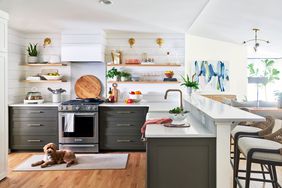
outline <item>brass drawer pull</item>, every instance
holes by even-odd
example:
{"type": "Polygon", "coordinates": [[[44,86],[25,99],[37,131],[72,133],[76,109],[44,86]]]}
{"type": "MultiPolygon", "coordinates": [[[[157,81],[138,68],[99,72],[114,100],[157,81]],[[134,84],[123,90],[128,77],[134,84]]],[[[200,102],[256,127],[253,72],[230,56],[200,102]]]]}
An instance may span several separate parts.
{"type": "Polygon", "coordinates": [[[41,140],[26,140],[29,142],[41,142],[41,140]]]}
{"type": "Polygon", "coordinates": [[[30,111],[30,114],[40,114],[45,112],[39,111],[30,111]]]}
{"type": "Polygon", "coordinates": [[[127,127],[134,126],[132,124],[116,124],[117,127],[127,127]]]}
{"type": "Polygon", "coordinates": [[[117,142],[120,143],[129,143],[133,141],[131,140],[124,140],[118,139],[117,142]]]}
{"type": "Polygon", "coordinates": [[[118,111],[117,114],[130,114],[134,112],[131,111],[118,111]]]}
{"type": "Polygon", "coordinates": [[[39,127],[43,125],[40,124],[28,124],[29,127],[39,127]]]}

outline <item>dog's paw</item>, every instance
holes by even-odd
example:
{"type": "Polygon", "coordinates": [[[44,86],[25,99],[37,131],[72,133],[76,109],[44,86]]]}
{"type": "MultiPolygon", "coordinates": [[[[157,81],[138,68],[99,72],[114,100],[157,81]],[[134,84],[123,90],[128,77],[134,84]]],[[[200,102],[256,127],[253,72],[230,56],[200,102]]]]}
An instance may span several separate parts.
{"type": "Polygon", "coordinates": [[[43,168],[47,167],[47,165],[41,165],[41,168],[43,168]]]}

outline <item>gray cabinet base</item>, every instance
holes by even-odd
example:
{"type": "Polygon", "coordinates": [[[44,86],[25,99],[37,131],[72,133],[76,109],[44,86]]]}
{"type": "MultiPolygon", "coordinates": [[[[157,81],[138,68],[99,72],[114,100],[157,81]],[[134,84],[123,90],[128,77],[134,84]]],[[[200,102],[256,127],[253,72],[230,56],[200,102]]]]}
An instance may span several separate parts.
{"type": "Polygon", "coordinates": [[[147,144],[147,188],[192,188],[216,188],[216,138],[175,138],[153,139],[149,138],[147,144]]]}

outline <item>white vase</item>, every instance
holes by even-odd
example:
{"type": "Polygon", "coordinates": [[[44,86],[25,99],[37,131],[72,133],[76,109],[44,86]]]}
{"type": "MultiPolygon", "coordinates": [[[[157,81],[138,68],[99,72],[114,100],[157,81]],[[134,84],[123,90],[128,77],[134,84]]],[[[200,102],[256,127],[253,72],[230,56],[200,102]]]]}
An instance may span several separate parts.
{"type": "Polygon", "coordinates": [[[127,77],[121,77],[121,81],[124,82],[128,80],[127,77]]]}
{"type": "Polygon", "coordinates": [[[38,57],[36,56],[28,56],[27,60],[29,64],[33,64],[38,63],[38,57]]]}
{"type": "Polygon", "coordinates": [[[192,88],[191,87],[187,87],[187,93],[190,97],[192,93],[192,88]]]}

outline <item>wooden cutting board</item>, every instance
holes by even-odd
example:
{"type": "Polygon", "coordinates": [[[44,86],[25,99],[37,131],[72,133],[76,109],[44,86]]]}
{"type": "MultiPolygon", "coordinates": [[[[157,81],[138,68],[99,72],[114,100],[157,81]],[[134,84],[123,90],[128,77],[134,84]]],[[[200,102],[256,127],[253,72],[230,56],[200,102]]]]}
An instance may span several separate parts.
{"type": "Polygon", "coordinates": [[[87,75],[80,77],[76,82],[75,86],[75,90],[77,97],[78,97],[82,99],[89,98],[96,98],[100,96],[102,87],[101,84],[100,80],[95,76],[91,75],[87,75]]]}

